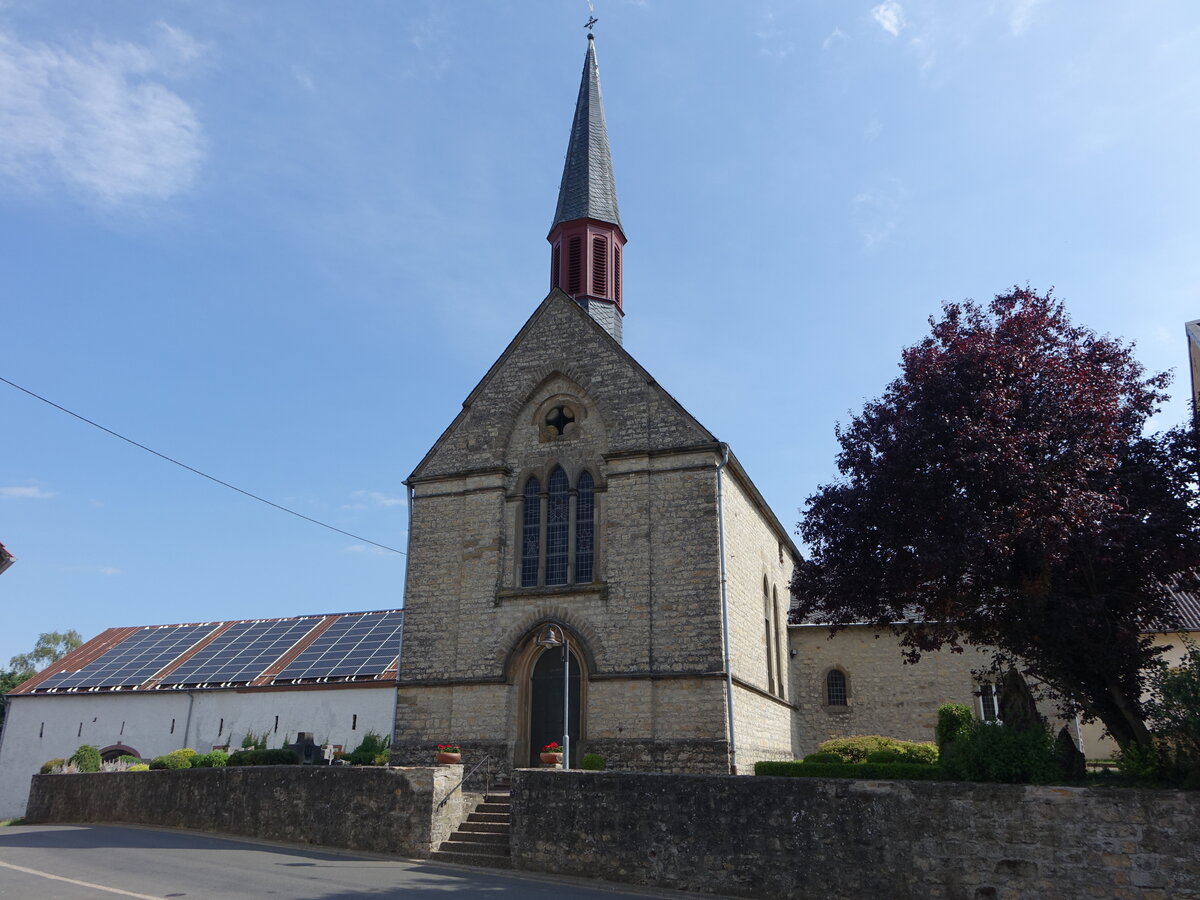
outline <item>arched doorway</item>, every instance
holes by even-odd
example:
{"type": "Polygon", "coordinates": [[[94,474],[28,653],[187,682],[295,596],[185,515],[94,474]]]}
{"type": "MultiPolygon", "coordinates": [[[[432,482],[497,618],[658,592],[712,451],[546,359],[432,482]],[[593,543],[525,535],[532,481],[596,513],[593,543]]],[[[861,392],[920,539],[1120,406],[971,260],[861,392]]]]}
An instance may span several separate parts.
{"type": "MultiPolygon", "coordinates": [[[[532,669],[530,688],[529,746],[530,750],[528,765],[535,767],[540,766],[539,754],[543,746],[555,741],[561,744],[563,739],[564,685],[564,649],[556,647],[543,651],[537,659],[532,669]]],[[[579,758],[581,696],[579,663],[574,653],[570,653],[569,692],[569,713],[570,759],[565,763],[569,766],[576,766],[579,758]]]]}

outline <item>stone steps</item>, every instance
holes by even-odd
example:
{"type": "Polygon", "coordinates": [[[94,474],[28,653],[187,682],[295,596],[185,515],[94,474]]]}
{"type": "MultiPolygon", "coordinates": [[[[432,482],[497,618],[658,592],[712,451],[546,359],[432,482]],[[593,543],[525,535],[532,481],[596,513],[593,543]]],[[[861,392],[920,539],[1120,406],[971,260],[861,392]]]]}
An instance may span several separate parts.
{"type": "Polygon", "coordinates": [[[510,847],[511,819],[511,805],[508,793],[493,790],[482,800],[459,827],[431,856],[432,861],[496,868],[511,868],[510,847]]]}

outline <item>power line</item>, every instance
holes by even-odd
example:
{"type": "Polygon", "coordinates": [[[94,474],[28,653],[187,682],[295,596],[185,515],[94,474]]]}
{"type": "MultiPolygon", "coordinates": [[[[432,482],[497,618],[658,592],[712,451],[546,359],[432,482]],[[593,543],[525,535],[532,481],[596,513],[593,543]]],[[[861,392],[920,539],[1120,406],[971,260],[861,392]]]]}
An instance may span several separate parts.
{"type": "Polygon", "coordinates": [[[266,499],[206,473],[144,445],[64,407],[26,388],[0,376],[0,381],[69,415],[164,460],[252,499],[322,527],[382,549],[402,555],[407,555],[404,551],[359,536],[303,514],[299,512],[266,499]]]}

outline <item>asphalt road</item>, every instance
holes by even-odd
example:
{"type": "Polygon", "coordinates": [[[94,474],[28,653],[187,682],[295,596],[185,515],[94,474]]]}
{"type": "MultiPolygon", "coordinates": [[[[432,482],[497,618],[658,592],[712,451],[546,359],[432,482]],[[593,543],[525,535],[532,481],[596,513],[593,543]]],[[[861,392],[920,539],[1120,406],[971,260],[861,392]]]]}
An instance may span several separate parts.
{"type": "Polygon", "coordinates": [[[376,900],[387,898],[454,900],[528,898],[595,900],[689,896],[682,894],[620,890],[580,879],[556,879],[358,854],[326,851],[183,831],[121,826],[82,825],[0,826],[0,899],[5,900],[99,900],[185,898],[196,900],[376,900]]]}

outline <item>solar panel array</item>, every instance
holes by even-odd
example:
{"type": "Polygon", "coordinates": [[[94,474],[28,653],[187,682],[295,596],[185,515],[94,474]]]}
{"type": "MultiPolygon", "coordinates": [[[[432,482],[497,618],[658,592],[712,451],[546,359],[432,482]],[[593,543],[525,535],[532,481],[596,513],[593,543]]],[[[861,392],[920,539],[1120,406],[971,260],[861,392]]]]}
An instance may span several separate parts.
{"type": "Polygon", "coordinates": [[[323,633],[275,678],[276,682],[304,679],[333,678],[378,675],[386,672],[399,656],[403,611],[342,615],[332,626],[323,633]]]}
{"type": "Polygon", "coordinates": [[[145,627],[136,630],[93,661],[74,671],[59,671],[33,686],[32,693],[113,690],[139,687],[158,677],[149,687],[168,689],[250,684],[299,648],[307,638],[311,643],[269,681],[275,684],[317,680],[353,680],[379,677],[392,669],[399,656],[403,611],[382,611],[237,622],[145,627]],[[196,646],[228,624],[227,628],[197,650],[196,646]],[[314,639],[313,630],[325,627],[314,639]]]}
{"type": "Polygon", "coordinates": [[[178,685],[248,683],[259,676],[321,621],[321,617],[308,617],[300,619],[237,622],[197,653],[163,678],[162,685],[178,685]]]}
{"type": "Polygon", "coordinates": [[[153,627],[142,628],[92,662],[73,672],[59,672],[37,686],[39,690],[85,688],[131,687],[144,683],[217,627],[215,624],[153,627]]]}

